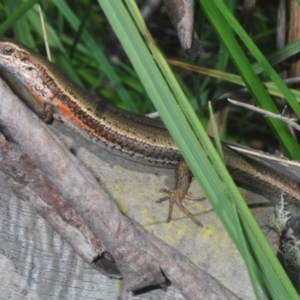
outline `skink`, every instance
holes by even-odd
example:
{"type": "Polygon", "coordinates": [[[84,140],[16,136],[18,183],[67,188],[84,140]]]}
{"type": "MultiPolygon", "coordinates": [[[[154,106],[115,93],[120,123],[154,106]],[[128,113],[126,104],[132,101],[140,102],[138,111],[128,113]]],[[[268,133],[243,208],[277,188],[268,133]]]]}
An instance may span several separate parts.
{"type": "MultiPolygon", "coordinates": [[[[176,146],[161,121],[151,119],[122,110],[110,104],[102,98],[89,92],[72,82],[65,76],[51,63],[46,59],[27,47],[11,40],[0,40],[0,69],[1,75],[23,101],[37,113],[42,115],[42,119],[49,122],[53,116],[86,137],[118,154],[145,164],[152,164],[175,169],[176,183],[174,188],[168,195],[159,201],[170,200],[169,207],[168,221],[171,220],[174,202],[198,225],[202,224],[181,203],[186,194],[189,186],[189,170],[176,146]]],[[[300,205],[300,189],[299,184],[284,175],[254,161],[250,163],[242,156],[223,144],[223,149],[226,165],[234,180],[238,183],[270,198],[280,198],[281,193],[285,191],[285,199],[300,205]]]]}

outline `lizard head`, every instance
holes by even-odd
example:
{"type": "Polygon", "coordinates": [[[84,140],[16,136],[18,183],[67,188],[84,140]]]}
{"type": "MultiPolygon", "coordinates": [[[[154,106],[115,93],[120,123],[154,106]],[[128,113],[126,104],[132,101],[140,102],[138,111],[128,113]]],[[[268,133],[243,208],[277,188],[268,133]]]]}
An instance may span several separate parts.
{"type": "MultiPolygon", "coordinates": [[[[36,106],[40,107],[44,101],[50,101],[52,98],[54,93],[53,88],[50,83],[49,77],[47,76],[50,62],[32,50],[21,44],[12,40],[4,39],[0,39],[0,74],[3,78],[14,91],[19,96],[31,107],[36,106]]],[[[40,110],[34,108],[35,111],[40,110]]]]}
{"type": "Polygon", "coordinates": [[[0,40],[0,69],[8,71],[15,73],[16,72],[24,77],[29,75],[35,68],[33,60],[30,57],[30,53],[28,48],[22,45],[10,40],[0,40]]]}

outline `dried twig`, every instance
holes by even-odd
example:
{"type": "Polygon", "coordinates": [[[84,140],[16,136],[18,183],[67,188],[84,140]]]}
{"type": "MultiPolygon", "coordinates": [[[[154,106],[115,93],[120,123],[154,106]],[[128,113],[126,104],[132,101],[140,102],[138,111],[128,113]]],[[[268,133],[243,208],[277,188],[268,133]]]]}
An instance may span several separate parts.
{"type": "Polygon", "coordinates": [[[173,24],[177,32],[180,42],[181,46],[185,53],[185,55],[191,59],[195,59],[199,54],[201,46],[197,35],[194,29],[194,0],[177,1],[171,0],[164,0],[167,9],[173,24]]]}
{"type": "Polygon", "coordinates": [[[39,3],[38,5],[39,13],[40,17],[42,30],[45,43],[45,47],[47,55],[48,60],[51,61],[52,61],[51,52],[49,46],[49,44],[47,32],[45,25],[43,13],[42,9],[39,3]]]}
{"type": "Polygon", "coordinates": [[[82,218],[88,226],[98,237],[112,255],[122,275],[127,290],[137,290],[149,285],[165,283],[165,279],[158,264],[152,260],[148,254],[144,244],[135,228],[130,225],[128,219],[121,214],[117,206],[101,188],[96,180],[88,170],[67,150],[63,144],[52,132],[48,127],[35,116],[13,95],[8,96],[9,92],[8,88],[2,85],[2,92],[0,96],[0,121],[11,137],[19,143],[34,163],[59,190],[62,195],[82,218]]]}
{"type": "Polygon", "coordinates": [[[59,191],[32,162],[26,153],[24,153],[18,145],[8,142],[1,133],[0,136],[0,170],[8,176],[13,182],[13,190],[27,199],[32,207],[34,207],[41,216],[48,221],[52,228],[65,239],[82,258],[86,262],[91,266],[107,276],[116,278],[120,278],[120,274],[110,254],[105,249],[98,237],[91,231],[82,219],[62,196],[59,191]]]}
{"type": "Polygon", "coordinates": [[[291,126],[295,129],[299,131],[300,131],[300,126],[294,122],[297,120],[290,118],[284,117],[284,116],[273,113],[260,108],[256,107],[252,105],[239,102],[228,98],[228,101],[233,104],[239,106],[244,107],[248,109],[259,113],[265,115],[265,116],[274,118],[279,119],[291,126]]]}
{"type": "Polygon", "coordinates": [[[252,150],[250,150],[239,147],[234,146],[230,144],[227,144],[229,147],[239,152],[244,153],[244,154],[258,157],[273,161],[276,161],[284,164],[293,166],[298,167],[300,168],[300,163],[296,161],[292,161],[287,159],[269,155],[259,152],[252,150]]]}

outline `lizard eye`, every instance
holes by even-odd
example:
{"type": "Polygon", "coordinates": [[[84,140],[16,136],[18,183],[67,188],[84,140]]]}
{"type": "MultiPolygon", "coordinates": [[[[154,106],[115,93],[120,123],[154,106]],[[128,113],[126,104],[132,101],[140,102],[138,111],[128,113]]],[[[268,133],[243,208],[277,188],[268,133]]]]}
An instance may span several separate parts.
{"type": "Polygon", "coordinates": [[[14,51],[14,48],[8,46],[3,49],[3,54],[7,55],[11,55],[14,51]]]}

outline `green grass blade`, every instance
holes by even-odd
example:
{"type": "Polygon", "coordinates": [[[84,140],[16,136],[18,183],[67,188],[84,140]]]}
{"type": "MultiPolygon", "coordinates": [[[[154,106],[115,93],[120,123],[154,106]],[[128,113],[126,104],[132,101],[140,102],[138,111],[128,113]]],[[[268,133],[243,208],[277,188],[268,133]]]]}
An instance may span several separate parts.
{"type": "MultiPolygon", "coordinates": [[[[232,34],[232,29],[235,30],[241,26],[236,21],[232,21],[233,17],[228,11],[223,2],[216,0],[214,2],[203,0],[201,4],[207,16],[213,25],[226,46],[242,77],[248,88],[256,98],[262,100],[259,102],[264,104],[264,108],[272,111],[272,108],[277,110],[260,81],[256,76],[250,64],[232,34]],[[228,25],[235,27],[228,30],[228,25]]],[[[266,288],[270,296],[276,299],[292,299],[297,296],[295,291],[286,275],[269,246],[265,248],[263,238],[261,232],[258,230],[256,222],[252,218],[248,218],[248,215],[244,215],[245,203],[237,202],[238,209],[244,222],[244,228],[249,229],[248,237],[249,241],[253,241],[249,245],[254,252],[254,257],[262,273],[262,278],[261,287],[266,288]],[[268,249],[269,254],[266,254],[266,249],[268,249]],[[270,267],[274,270],[270,272],[270,267]]],[[[273,80],[277,80],[278,74],[274,75],[275,70],[270,70],[268,63],[262,59],[260,52],[255,48],[255,53],[273,80]]],[[[279,135],[283,142],[289,142],[288,148],[295,143],[288,133],[284,131],[284,135],[280,134],[279,135]]],[[[286,128],[286,126],[270,120],[275,129],[286,128]]],[[[248,36],[246,44],[253,44],[248,36]]],[[[287,87],[280,89],[285,94],[287,87]]],[[[293,154],[293,149],[290,149],[290,153],[293,154]]],[[[244,31],[241,29],[243,38],[244,31]]],[[[296,145],[297,149],[300,146],[296,145]]],[[[291,92],[289,90],[287,94],[291,92]]]]}
{"type": "MultiPolygon", "coordinates": [[[[205,152],[209,153],[210,159],[215,162],[215,167],[219,170],[223,169],[226,175],[225,168],[202,128],[199,124],[194,126],[200,126],[196,132],[202,137],[201,143],[205,145],[205,151],[200,147],[198,139],[194,137],[193,132],[183,115],[174,96],[178,97],[182,97],[182,92],[177,93],[178,85],[172,93],[169,89],[168,84],[172,87],[174,77],[168,78],[168,74],[169,70],[164,70],[164,76],[163,78],[152,59],[151,55],[146,47],[143,43],[132,22],[121,2],[117,4],[109,1],[99,0],[101,6],[123,45],[133,65],[140,77],[148,93],[165,122],[171,134],[176,141],[192,171],[200,182],[205,193],[212,202],[213,206],[217,208],[220,206],[219,213],[221,219],[241,252],[245,251],[244,256],[247,260],[248,267],[253,268],[250,272],[260,278],[262,277],[261,271],[257,268],[256,263],[249,255],[248,248],[241,239],[241,227],[232,216],[231,208],[232,204],[227,197],[228,193],[232,195],[236,192],[237,197],[241,199],[242,204],[239,204],[239,211],[246,220],[245,224],[251,228],[251,233],[254,237],[258,250],[256,250],[264,264],[269,268],[269,272],[277,274],[283,271],[277,260],[244,202],[235,187],[230,177],[226,179],[222,177],[229,185],[225,188],[223,184],[217,185],[221,183],[220,179],[214,170],[207,158],[205,152]],[[167,78],[170,83],[165,83],[164,78],[167,78]],[[215,189],[216,185],[221,189],[215,189]],[[232,193],[230,189],[236,189],[232,193]]],[[[155,50],[155,46],[152,40],[142,28],[142,33],[148,42],[148,45],[162,70],[168,65],[159,60],[162,59],[155,50]]],[[[286,296],[295,295],[293,288],[290,284],[291,289],[288,293],[284,288],[280,291],[286,296]]],[[[190,106],[181,103],[184,107],[185,113],[191,114],[192,118],[196,118],[190,110],[190,106]]],[[[285,282],[284,273],[274,279],[280,282],[276,286],[281,287],[280,279],[285,282]]],[[[126,1],[129,7],[136,4],[131,1],[126,1]]],[[[256,292],[258,283],[253,276],[256,292]]],[[[134,20],[139,24],[139,16],[134,20]]],[[[260,283],[262,288],[264,283],[260,283]]]]}
{"type": "Polygon", "coordinates": [[[0,29],[0,36],[1,36],[17,21],[29,10],[33,7],[32,6],[38,2],[38,0],[29,0],[27,1],[21,5],[19,5],[18,9],[8,18],[1,24],[0,29]]]}
{"type": "MultiPolygon", "coordinates": [[[[223,218],[230,218],[230,211],[224,212],[229,209],[223,205],[226,194],[224,191],[216,190],[214,186],[223,186],[219,178],[215,173],[203,149],[197,145],[197,139],[194,138],[190,127],[184,116],[178,106],[169,102],[170,98],[176,103],[174,95],[170,90],[157,66],[147,48],[143,42],[128,14],[122,4],[104,0],[99,2],[120,40],[135,69],[144,85],[147,92],[163,119],[168,119],[167,126],[172,136],[175,137],[183,152],[192,149],[193,155],[186,157],[188,164],[192,166],[197,164],[202,166],[199,169],[202,176],[202,185],[206,190],[205,192],[208,197],[215,197],[220,207],[223,207],[223,218]],[[185,134],[177,135],[182,130],[185,134]],[[213,186],[210,182],[214,182],[213,186]]],[[[231,231],[235,240],[238,241],[236,233],[236,228],[231,225],[227,225],[231,227],[231,231]]]]}
{"type": "Polygon", "coordinates": [[[215,142],[216,148],[218,152],[220,157],[221,157],[223,162],[225,162],[223,153],[221,143],[218,132],[217,127],[217,125],[215,121],[215,118],[211,104],[211,102],[208,103],[209,111],[209,115],[212,128],[213,136],[215,142]]]}
{"type": "MultiPolygon", "coordinates": [[[[297,115],[300,114],[300,108],[293,95],[282,81],[278,75],[273,69],[251,40],[228,10],[222,1],[218,0],[211,1],[209,0],[204,0],[199,2],[208,18],[215,28],[226,47],[236,67],[243,79],[247,87],[263,109],[279,114],[278,110],[257,76],[254,72],[248,60],[232,32],[233,29],[239,36],[250,50],[253,55],[259,62],[263,66],[265,71],[273,82],[276,84],[287,100],[297,115]]],[[[281,144],[290,156],[295,159],[300,159],[300,148],[285,124],[274,119],[268,119],[268,121],[281,144]]]]}
{"type": "MultiPolygon", "coordinates": [[[[245,87],[246,85],[241,77],[241,76],[223,71],[199,66],[197,66],[182,62],[178,61],[171,60],[167,60],[170,64],[201,74],[207,76],[224,81],[225,81],[236,84],[237,85],[245,87]]],[[[262,82],[262,83],[265,87],[270,95],[282,98],[284,97],[283,93],[279,90],[277,86],[271,83],[262,82]]],[[[294,89],[290,89],[290,90],[294,96],[297,102],[300,102],[300,91],[294,89]]]]}
{"type": "MultiPolygon", "coordinates": [[[[277,50],[273,53],[273,54],[267,57],[266,58],[271,65],[275,65],[287,59],[300,52],[300,40],[296,40],[277,50]]],[[[257,63],[252,64],[252,66],[256,74],[258,74],[264,71],[264,68],[262,67],[260,63],[256,62],[257,63]]]]}
{"type": "MultiPolygon", "coordinates": [[[[130,96],[126,90],[123,86],[119,78],[114,69],[106,58],[101,48],[97,44],[92,36],[84,29],[82,32],[82,39],[88,49],[89,49],[90,53],[98,63],[102,66],[102,70],[104,71],[111,82],[117,88],[116,90],[119,94],[122,100],[123,100],[127,107],[136,112],[138,111],[135,105],[130,96]]],[[[53,2],[59,10],[67,20],[74,30],[79,30],[80,25],[80,21],[77,17],[72,11],[69,7],[66,2],[58,0],[53,0],[53,2]]]]}

